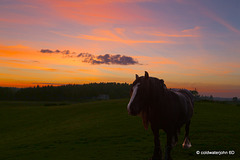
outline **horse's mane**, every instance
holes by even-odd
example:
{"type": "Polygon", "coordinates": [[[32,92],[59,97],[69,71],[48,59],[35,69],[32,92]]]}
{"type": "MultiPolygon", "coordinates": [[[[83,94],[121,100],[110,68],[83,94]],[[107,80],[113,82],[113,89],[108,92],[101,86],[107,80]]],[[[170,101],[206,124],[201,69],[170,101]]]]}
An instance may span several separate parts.
{"type": "Polygon", "coordinates": [[[185,95],[191,99],[192,103],[194,102],[194,97],[190,91],[186,89],[184,89],[170,88],[169,90],[165,84],[163,79],[159,79],[154,77],[150,77],[150,89],[152,93],[152,95],[151,95],[153,99],[158,98],[158,99],[162,99],[163,96],[169,96],[171,94],[175,94],[173,93],[179,92],[185,95]]]}
{"type": "Polygon", "coordinates": [[[151,77],[149,78],[150,82],[150,89],[152,93],[151,94],[152,98],[158,98],[167,92],[168,90],[165,84],[163,79],[159,79],[154,77],[151,77]]]}

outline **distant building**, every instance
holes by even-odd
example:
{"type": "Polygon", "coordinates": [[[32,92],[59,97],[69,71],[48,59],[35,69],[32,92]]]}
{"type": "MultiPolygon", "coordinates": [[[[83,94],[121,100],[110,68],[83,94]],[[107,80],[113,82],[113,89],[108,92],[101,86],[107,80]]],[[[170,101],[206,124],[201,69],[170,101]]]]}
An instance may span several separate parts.
{"type": "Polygon", "coordinates": [[[101,94],[97,96],[97,99],[100,100],[109,100],[110,99],[109,95],[103,94],[101,94]]]}

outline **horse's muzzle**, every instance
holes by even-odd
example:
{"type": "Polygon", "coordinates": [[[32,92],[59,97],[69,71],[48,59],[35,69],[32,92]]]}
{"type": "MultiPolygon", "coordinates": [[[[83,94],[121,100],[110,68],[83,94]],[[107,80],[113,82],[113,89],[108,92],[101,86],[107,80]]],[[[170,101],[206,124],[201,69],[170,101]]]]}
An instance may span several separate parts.
{"type": "Polygon", "coordinates": [[[129,109],[128,112],[129,115],[135,116],[139,115],[139,112],[138,112],[134,110],[129,109]]]}

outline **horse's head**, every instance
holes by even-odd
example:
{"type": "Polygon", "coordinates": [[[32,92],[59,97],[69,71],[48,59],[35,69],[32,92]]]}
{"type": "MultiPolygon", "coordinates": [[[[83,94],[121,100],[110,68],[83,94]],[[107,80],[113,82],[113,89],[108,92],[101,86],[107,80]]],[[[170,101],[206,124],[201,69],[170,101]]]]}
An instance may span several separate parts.
{"type": "Polygon", "coordinates": [[[129,114],[132,115],[138,115],[143,111],[147,104],[146,105],[149,94],[149,76],[148,72],[145,71],[145,76],[138,77],[140,76],[136,75],[136,80],[133,82],[130,93],[131,97],[131,98],[128,104],[127,109],[129,114]]]}
{"type": "Polygon", "coordinates": [[[149,76],[148,72],[145,71],[145,76],[138,77],[140,76],[136,75],[136,79],[133,83],[130,91],[131,97],[129,102],[127,108],[129,114],[134,116],[138,115],[142,118],[145,129],[149,128],[148,127],[149,121],[149,114],[150,110],[149,110],[152,103],[154,103],[159,100],[159,96],[165,95],[164,94],[165,90],[167,89],[165,83],[164,85],[164,80],[155,78],[149,76]]]}

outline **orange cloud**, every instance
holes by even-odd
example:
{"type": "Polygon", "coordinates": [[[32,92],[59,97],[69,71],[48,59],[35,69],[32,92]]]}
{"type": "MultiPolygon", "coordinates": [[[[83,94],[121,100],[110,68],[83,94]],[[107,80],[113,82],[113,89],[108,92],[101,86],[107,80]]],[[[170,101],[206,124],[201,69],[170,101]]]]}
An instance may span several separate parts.
{"type": "Polygon", "coordinates": [[[153,33],[152,35],[156,36],[165,37],[177,37],[175,38],[182,37],[199,37],[199,35],[189,35],[191,34],[187,35],[179,35],[181,34],[177,35],[168,34],[157,32],[159,33],[153,33]]]}
{"type": "MultiPolygon", "coordinates": [[[[0,58],[1,60],[6,62],[7,63],[22,62],[18,64],[21,65],[32,65],[41,67],[39,68],[35,68],[38,69],[50,68],[45,66],[50,65],[52,66],[62,64],[60,65],[78,66],[80,65],[83,66],[85,65],[80,62],[82,61],[77,61],[73,59],[69,58],[70,59],[66,60],[66,55],[60,54],[56,56],[57,55],[47,54],[43,55],[40,51],[36,51],[39,49],[35,49],[25,46],[23,47],[22,45],[12,46],[5,46],[0,44],[0,58]]],[[[30,67],[25,67],[28,68],[32,68],[30,67]]]]}
{"type": "Polygon", "coordinates": [[[201,29],[203,27],[197,26],[194,27],[194,28],[182,30],[182,32],[186,33],[190,33],[195,32],[201,29]]]}
{"type": "Polygon", "coordinates": [[[76,36],[65,34],[63,34],[58,32],[50,31],[53,33],[63,36],[73,38],[83,39],[97,41],[103,41],[116,42],[128,44],[146,43],[173,43],[172,41],[156,40],[142,40],[126,39],[120,38],[120,37],[114,34],[110,31],[101,32],[106,34],[102,36],[92,35],[81,34],[77,36],[76,36]]]}
{"type": "Polygon", "coordinates": [[[141,61],[146,61],[143,63],[150,64],[157,64],[161,65],[162,63],[162,65],[167,64],[177,65],[180,64],[176,61],[169,58],[161,57],[156,57],[140,56],[134,56],[141,61]]]}
{"type": "Polygon", "coordinates": [[[78,38],[90,40],[101,41],[106,41],[119,42],[128,44],[141,43],[171,43],[168,41],[159,41],[143,40],[138,40],[122,39],[118,37],[119,38],[114,39],[105,37],[101,37],[89,35],[81,35],[76,37],[78,38]]]}
{"type": "Polygon", "coordinates": [[[6,48],[10,48],[19,49],[28,49],[29,47],[28,46],[24,46],[20,44],[19,45],[11,46],[6,46],[6,48]]]}
{"type": "Polygon", "coordinates": [[[0,58],[0,86],[6,86],[23,87],[36,86],[37,84],[42,85],[49,83],[59,84],[80,83],[85,83],[106,81],[109,80],[114,81],[111,74],[104,72],[100,69],[97,69],[96,66],[92,66],[70,58],[67,59],[60,55],[45,54],[44,57],[42,53],[34,51],[33,49],[26,47],[13,47],[5,46],[1,45],[0,58]]]}
{"type": "Polygon", "coordinates": [[[90,4],[101,4],[116,3],[131,3],[146,2],[153,2],[158,0],[116,0],[112,1],[106,0],[95,0],[87,1],[89,0],[84,0],[83,3],[90,4]]]}
{"type": "Polygon", "coordinates": [[[126,73],[124,74],[128,73],[133,74],[133,75],[139,72],[140,72],[140,70],[129,68],[125,68],[121,67],[123,68],[115,67],[100,67],[106,70],[112,71],[116,73],[117,72],[126,73]]]}
{"type": "Polygon", "coordinates": [[[110,1],[104,0],[96,1],[98,0],[88,1],[75,1],[57,0],[53,0],[49,1],[45,0],[40,1],[46,4],[47,4],[50,9],[57,13],[55,16],[68,19],[68,20],[72,20],[76,22],[81,24],[94,25],[100,25],[106,23],[111,23],[115,22],[120,23],[130,23],[132,24],[138,22],[144,22],[142,21],[148,22],[152,18],[145,16],[148,14],[140,14],[138,13],[142,13],[146,12],[145,9],[138,6],[134,6],[134,12],[131,8],[118,5],[118,3],[123,3],[142,2],[145,0],[130,1],[132,0],[124,0],[110,1]]]}
{"type": "Polygon", "coordinates": [[[179,31],[169,30],[165,31],[165,33],[163,32],[159,32],[160,29],[155,28],[147,29],[134,30],[134,33],[140,35],[154,36],[159,37],[166,37],[179,38],[183,38],[187,37],[191,38],[200,37],[199,33],[196,32],[201,28],[198,26],[194,27],[196,28],[184,30],[180,32],[179,31]]]}
{"type": "Polygon", "coordinates": [[[115,30],[117,34],[122,36],[125,37],[126,37],[125,33],[125,29],[123,28],[116,28],[113,30],[115,30]]]}
{"type": "Polygon", "coordinates": [[[30,63],[26,61],[27,62],[22,63],[24,62],[19,61],[5,60],[1,60],[0,58],[0,63],[1,61],[0,66],[3,67],[8,67],[12,68],[25,69],[37,70],[50,71],[57,71],[57,69],[50,68],[38,66],[39,65],[34,65],[34,62],[30,62],[30,63]]]}

